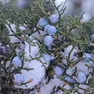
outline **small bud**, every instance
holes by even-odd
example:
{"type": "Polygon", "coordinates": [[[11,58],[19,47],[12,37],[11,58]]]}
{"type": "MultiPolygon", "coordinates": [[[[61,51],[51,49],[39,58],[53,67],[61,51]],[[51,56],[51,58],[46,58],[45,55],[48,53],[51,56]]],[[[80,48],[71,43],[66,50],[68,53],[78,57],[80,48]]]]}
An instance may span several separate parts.
{"type": "Polygon", "coordinates": [[[61,41],[65,38],[61,35],[57,37],[59,38],[58,39],[61,41]]]}
{"type": "Polygon", "coordinates": [[[27,84],[28,83],[30,83],[34,80],[28,80],[27,84]]]}
{"type": "Polygon", "coordinates": [[[66,82],[65,81],[63,87],[69,84],[66,82]]]}

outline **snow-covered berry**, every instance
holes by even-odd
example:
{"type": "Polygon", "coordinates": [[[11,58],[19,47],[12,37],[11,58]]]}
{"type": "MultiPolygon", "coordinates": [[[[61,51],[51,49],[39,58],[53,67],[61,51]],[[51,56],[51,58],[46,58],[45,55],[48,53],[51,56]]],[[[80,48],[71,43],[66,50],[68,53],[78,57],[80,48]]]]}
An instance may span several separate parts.
{"type": "Polygon", "coordinates": [[[80,72],[79,71],[77,78],[78,82],[80,83],[84,83],[86,80],[86,75],[84,73],[80,72]]]}
{"type": "Polygon", "coordinates": [[[58,22],[59,18],[60,17],[56,14],[52,14],[49,18],[51,23],[54,24],[58,22]]]}
{"type": "Polygon", "coordinates": [[[24,82],[24,78],[22,74],[15,74],[14,77],[14,83],[18,85],[20,85],[24,82]]]}
{"type": "Polygon", "coordinates": [[[45,37],[44,40],[44,44],[49,47],[52,45],[53,41],[54,40],[52,36],[49,35],[45,37]]]}
{"type": "Polygon", "coordinates": [[[13,64],[16,68],[21,67],[22,63],[22,60],[17,56],[15,57],[14,57],[12,62],[13,64]]]}
{"type": "Polygon", "coordinates": [[[40,27],[45,27],[48,23],[46,19],[44,18],[40,18],[39,22],[38,23],[40,27]]]}
{"type": "Polygon", "coordinates": [[[44,31],[45,31],[50,35],[55,35],[56,31],[57,31],[56,28],[56,27],[50,25],[46,25],[48,26],[45,26],[44,31]]]}

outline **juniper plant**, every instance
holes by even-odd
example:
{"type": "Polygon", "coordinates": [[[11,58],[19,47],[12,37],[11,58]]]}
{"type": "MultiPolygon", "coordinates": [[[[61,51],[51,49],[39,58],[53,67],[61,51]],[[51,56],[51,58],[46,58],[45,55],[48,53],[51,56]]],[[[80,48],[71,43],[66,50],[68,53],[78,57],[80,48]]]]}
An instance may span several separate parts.
{"type": "MultiPolygon", "coordinates": [[[[63,81],[66,75],[72,78],[76,73],[77,70],[75,68],[75,71],[73,75],[71,76],[67,74],[66,73],[67,69],[74,66],[79,62],[82,60],[82,56],[84,52],[92,53],[93,55],[94,51],[94,44],[90,45],[88,44],[91,43],[90,35],[93,33],[94,33],[92,30],[92,32],[88,31],[91,30],[94,25],[94,21],[93,18],[89,21],[84,23],[80,23],[80,21],[82,17],[82,15],[79,17],[75,17],[70,16],[66,17],[66,19],[63,18],[63,14],[66,9],[65,3],[62,3],[58,6],[55,5],[55,0],[45,0],[42,2],[39,0],[35,0],[31,6],[27,9],[23,11],[24,10],[19,10],[11,5],[10,4],[4,7],[1,3],[0,6],[0,42],[2,43],[0,46],[0,50],[2,45],[3,46],[7,49],[6,54],[2,54],[2,51],[0,51],[0,85],[1,93],[4,94],[24,94],[22,93],[26,91],[24,90],[15,88],[14,86],[13,79],[14,79],[13,76],[14,72],[19,73],[22,68],[23,68],[24,58],[24,53],[22,53],[21,57],[23,58],[22,62],[22,66],[19,68],[18,68],[11,72],[13,64],[12,63],[13,58],[16,56],[15,48],[17,47],[19,43],[12,44],[9,39],[9,32],[7,28],[6,29],[6,25],[11,28],[12,33],[10,36],[14,36],[21,40],[22,41],[28,41],[26,42],[30,43],[32,42],[27,38],[30,36],[37,31],[38,31],[39,36],[41,37],[41,32],[39,31],[44,31],[44,28],[43,28],[37,24],[40,18],[45,18],[49,24],[53,25],[57,28],[54,30],[57,30],[54,35],[50,35],[54,40],[53,39],[53,43],[51,43],[51,49],[48,49],[47,45],[44,44],[43,39],[37,38],[38,37],[34,37],[32,38],[37,39],[40,50],[41,56],[37,58],[32,58],[31,56],[31,60],[35,59],[40,60],[40,57],[43,55],[41,54],[47,52],[45,53],[51,54],[54,58],[55,59],[51,60],[48,68],[44,67],[46,68],[46,79],[47,77],[49,81],[48,82],[53,78],[54,72],[54,68],[55,66],[59,66],[62,69],[64,69],[64,73],[60,76],[58,78],[63,81]],[[66,58],[67,64],[62,63],[62,56],[60,53],[60,51],[64,52],[63,51],[68,45],[72,45],[73,47],[66,58]],[[70,56],[72,52],[75,47],[78,47],[79,50],[78,53],[76,53],[80,58],[80,59],[76,61],[74,60],[70,60],[70,56]],[[56,24],[51,23],[49,16],[51,16],[51,14],[57,14],[58,16],[58,20],[56,24]],[[15,24],[16,30],[17,32],[14,31],[10,25],[10,23],[11,23],[15,24]],[[21,25],[25,27],[25,30],[23,31],[19,28],[21,25]],[[10,61],[10,63],[8,67],[6,67],[7,65],[7,61],[10,61]],[[59,6],[60,7],[62,6],[61,10],[59,10],[59,6]],[[24,35],[24,38],[21,36],[24,35]]],[[[75,93],[77,90],[73,88],[77,86],[77,89],[79,84],[75,79],[75,81],[72,85],[70,82],[65,82],[71,86],[72,86],[72,89],[68,91],[62,86],[63,87],[58,87],[57,89],[61,90],[66,94],[75,93]]],[[[85,82],[86,85],[89,85],[89,87],[85,94],[90,94],[89,91],[92,92],[93,92],[93,84],[91,80],[89,84],[85,82]]],[[[55,86],[51,94],[55,93],[58,90],[54,90],[57,88],[55,86]]],[[[92,75],[92,81],[94,77],[92,75]]],[[[28,70],[33,70],[31,69],[25,69],[28,70]]],[[[28,93],[30,90],[31,89],[28,89],[28,93]]],[[[93,61],[92,59],[89,60],[93,61]]],[[[49,42],[48,39],[47,42],[49,42]]],[[[42,65],[45,66],[45,64],[42,65]]],[[[91,68],[94,69],[94,67],[91,68]]]]}

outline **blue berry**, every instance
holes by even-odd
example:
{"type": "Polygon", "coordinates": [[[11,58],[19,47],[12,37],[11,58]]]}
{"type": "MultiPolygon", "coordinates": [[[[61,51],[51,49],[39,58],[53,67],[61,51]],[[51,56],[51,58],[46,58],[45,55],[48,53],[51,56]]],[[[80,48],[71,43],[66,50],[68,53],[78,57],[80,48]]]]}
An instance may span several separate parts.
{"type": "Polygon", "coordinates": [[[52,14],[49,18],[51,23],[53,24],[57,23],[58,19],[59,21],[59,16],[56,14],[52,14]]]}
{"type": "Polygon", "coordinates": [[[21,85],[24,81],[24,78],[22,74],[15,74],[14,77],[14,81],[17,85],[21,85]]]}
{"type": "Polygon", "coordinates": [[[61,74],[65,71],[60,68],[61,67],[56,66],[54,70],[57,76],[58,75],[63,75],[61,74]]]}
{"type": "Polygon", "coordinates": [[[56,27],[50,25],[46,25],[48,26],[45,26],[44,31],[45,31],[50,35],[55,35],[56,31],[57,31],[56,28],[56,27]]]}
{"type": "Polygon", "coordinates": [[[17,56],[15,57],[14,57],[12,62],[13,64],[16,68],[21,67],[22,63],[22,60],[17,56]]]}
{"type": "Polygon", "coordinates": [[[45,37],[44,40],[44,44],[48,47],[50,47],[52,45],[53,41],[54,40],[52,36],[49,35],[45,37]]]}
{"type": "Polygon", "coordinates": [[[46,19],[44,18],[40,18],[39,22],[38,23],[40,27],[45,27],[48,23],[46,19]]]}
{"type": "Polygon", "coordinates": [[[43,56],[42,56],[44,61],[48,63],[50,62],[51,58],[52,57],[48,54],[43,54],[43,56]]]}
{"type": "Polygon", "coordinates": [[[80,83],[84,83],[86,80],[86,75],[84,73],[80,72],[79,73],[77,77],[78,82],[80,83]]]}

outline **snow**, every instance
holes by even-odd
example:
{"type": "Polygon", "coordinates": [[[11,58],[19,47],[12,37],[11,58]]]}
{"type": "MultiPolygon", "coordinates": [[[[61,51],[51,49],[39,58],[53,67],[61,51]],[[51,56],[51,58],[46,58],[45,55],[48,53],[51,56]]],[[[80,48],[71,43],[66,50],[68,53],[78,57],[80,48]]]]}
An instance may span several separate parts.
{"type": "MultiPolygon", "coordinates": [[[[44,86],[43,85],[40,89],[40,93],[37,92],[36,94],[50,94],[52,91],[55,85],[56,87],[61,85],[63,82],[59,80],[59,79],[55,77],[55,78],[50,81],[47,85],[45,83],[44,86]]],[[[31,94],[32,94],[32,93],[31,92],[31,94]]]]}
{"type": "MultiPolygon", "coordinates": [[[[64,85],[64,81],[60,81],[57,77],[57,76],[54,75],[54,79],[52,79],[48,84],[44,84],[46,83],[42,80],[42,84],[43,83],[40,87],[40,92],[35,91],[37,92],[34,93],[39,94],[50,94],[52,91],[55,85],[56,87],[59,86],[63,86],[64,85]]],[[[92,69],[88,69],[87,66],[84,65],[87,64],[91,66],[92,66],[92,62],[90,61],[91,62],[86,62],[82,60],[83,61],[81,61],[73,67],[71,67],[67,70],[67,74],[70,75],[72,75],[74,71],[75,67],[77,67],[77,75],[79,72],[83,72],[86,76],[87,74],[88,76],[89,72],[92,72],[92,69]]],[[[68,46],[65,50],[65,56],[67,56],[72,47],[72,45],[68,46]]],[[[78,57],[73,55],[75,54],[73,53],[77,52],[77,50],[75,47],[71,55],[71,58],[75,58],[73,59],[78,60],[78,57]]],[[[63,87],[67,90],[72,89],[70,88],[72,87],[67,84],[63,87]]],[[[89,88],[88,87],[87,85],[81,84],[78,86],[81,87],[85,89],[89,88]]],[[[64,93],[60,90],[56,93],[54,94],[62,94],[64,93]]],[[[84,94],[84,91],[80,89],[79,88],[79,92],[82,92],[80,93],[84,94]]],[[[73,94],[78,94],[76,93],[70,93],[73,94]]],[[[29,93],[32,94],[32,93],[33,92],[29,93]]]]}
{"type": "Polygon", "coordinates": [[[35,43],[34,47],[33,45],[28,43],[29,42],[25,42],[26,47],[25,50],[25,59],[26,59],[30,60],[32,56],[32,58],[34,58],[38,57],[39,53],[39,48],[37,44],[36,44],[36,40],[32,41],[35,42],[35,43]]]}
{"type": "Polygon", "coordinates": [[[36,85],[41,81],[45,74],[45,69],[42,65],[41,62],[40,62],[36,60],[32,60],[31,62],[25,62],[24,65],[25,68],[33,68],[33,70],[30,70],[28,71],[24,69],[21,70],[21,74],[22,74],[24,78],[24,82],[28,82],[30,80],[34,80],[30,83],[27,83],[25,87],[25,85],[17,86],[17,85],[14,87],[19,88],[28,89],[28,88],[32,89],[30,88],[34,88],[35,84],[36,85]]]}

